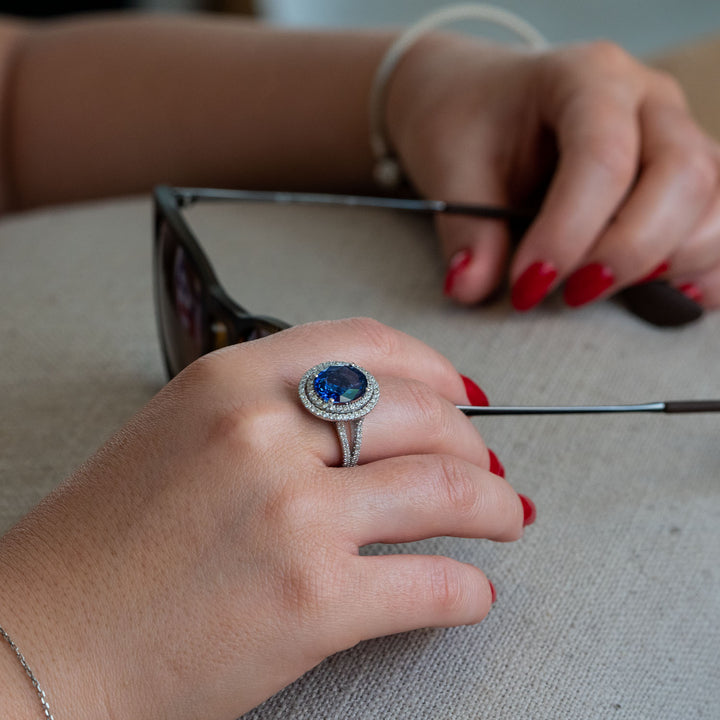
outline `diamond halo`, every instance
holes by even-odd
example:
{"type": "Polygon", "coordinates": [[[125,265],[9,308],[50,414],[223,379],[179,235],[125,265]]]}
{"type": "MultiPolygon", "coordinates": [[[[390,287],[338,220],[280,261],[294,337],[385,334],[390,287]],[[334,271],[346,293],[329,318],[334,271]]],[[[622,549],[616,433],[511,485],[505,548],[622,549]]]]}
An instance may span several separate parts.
{"type": "Polygon", "coordinates": [[[343,467],[354,467],[358,461],[362,436],[362,423],[364,418],[375,406],[379,398],[379,386],[373,375],[355,363],[340,361],[327,361],[314,366],[305,373],[299,382],[298,393],[303,406],[314,415],[324,420],[335,422],[343,454],[343,467]],[[326,399],[319,394],[316,385],[316,381],[320,375],[332,368],[336,368],[340,371],[352,369],[355,376],[365,380],[365,387],[358,397],[348,402],[337,401],[331,398],[326,399]]]}
{"type": "Polygon", "coordinates": [[[337,421],[349,421],[361,418],[368,414],[375,406],[379,397],[379,388],[376,380],[367,370],[354,363],[339,361],[328,361],[317,365],[311,368],[305,373],[300,381],[298,389],[300,398],[305,408],[318,417],[326,420],[337,421]],[[315,388],[315,380],[322,373],[333,366],[353,368],[363,374],[367,383],[365,391],[356,399],[350,402],[343,403],[322,399],[315,388]]]}

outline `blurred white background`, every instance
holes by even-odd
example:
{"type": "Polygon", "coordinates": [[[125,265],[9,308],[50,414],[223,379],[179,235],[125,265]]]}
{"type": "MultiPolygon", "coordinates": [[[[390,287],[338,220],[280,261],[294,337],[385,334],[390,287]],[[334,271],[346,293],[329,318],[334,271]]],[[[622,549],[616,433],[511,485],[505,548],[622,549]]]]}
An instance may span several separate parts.
{"type": "MultiPolygon", "coordinates": [[[[647,55],[705,34],[720,31],[720,0],[500,0],[494,4],[517,13],[532,23],[553,43],[584,39],[603,38],[613,40],[635,54],[647,55]]],[[[371,26],[381,24],[405,25],[432,9],[451,3],[428,0],[256,0],[256,9],[270,21],[296,26],[371,26]]],[[[482,31],[478,23],[463,29],[482,31]]]]}

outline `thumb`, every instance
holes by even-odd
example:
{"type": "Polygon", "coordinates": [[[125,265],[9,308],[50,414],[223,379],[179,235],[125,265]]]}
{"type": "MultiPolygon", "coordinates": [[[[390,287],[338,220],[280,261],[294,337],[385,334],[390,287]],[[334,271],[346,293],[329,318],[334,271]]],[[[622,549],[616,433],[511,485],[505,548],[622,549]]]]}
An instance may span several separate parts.
{"type": "MultiPolygon", "coordinates": [[[[445,295],[462,304],[475,304],[485,299],[498,287],[504,276],[509,256],[510,233],[506,221],[455,215],[439,214],[436,219],[436,227],[447,269],[443,289],[445,295]]],[[[484,177],[479,168],[472,182],[464,183],[462,191],[453,192],[446,189],[442,196],[443,200],[462,203],[478,203],[507,207],[508,201],[507,194],[497,175],[484,177]]]]}

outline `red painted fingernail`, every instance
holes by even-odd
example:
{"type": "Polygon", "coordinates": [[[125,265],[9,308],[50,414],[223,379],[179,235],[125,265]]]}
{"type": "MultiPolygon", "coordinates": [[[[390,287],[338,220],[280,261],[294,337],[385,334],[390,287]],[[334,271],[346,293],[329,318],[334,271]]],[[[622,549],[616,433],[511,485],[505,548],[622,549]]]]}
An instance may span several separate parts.
{"type": "Polygon", "coordinates": [[[537,514],[535,503],[523,494],[518,494],[522,504],[524,516],[523,525],[526,526],[533,524],[535,522],[537,514]]]}
{"type": "Polygon", "coordinates": [[[653,271],[646,276],[641,279],[637,281],[637,284],[645,283],[655,279],[668,271],[670,267],[669,262],[664,261],[653,271]]]}
{"type": "Polygon", "coordinates": [[[511,293],[511,301],[514,308],[519,311],[528,310],[537,305],[545,296],[558,275],[557,269],[550,262],[538,261],[531,265],[522,273],[513,286],[511,293]]]}
{"type": "Polygon", "coordinates": [[[691,283],[686,283],[679,286],[678,289],[687,297],[697,303],[701,303],[703,298],[703,294],[701,290],[695,285],[691,283]]]}
{"type": "Polygon", "coordinates": [[[488,582],[491,592],[491,603],[495,603],[497,599],[497,594],[495,588],[493,584],[489,579],[488,582]]]}
{"type": "Polygon", "coordinates": [[[443,291],[444,295],[449,296],[458,278],[468,266],[472,258],[471,250],[465,249],[457,252],[451,259],[449,263],[447,273],[445,279],[443,291]]]}
{"type": "Polygon", "coordinates": [[[600,263],[592,263],[579,269],[568,278],[565,284],[564,297],[566,304],[572,307],[578,307],[596,299],[615,283],[613,271],[608,267],[600,263]]]}
{"type": "Polygon", "coordinates": [[[490,462],[490,472],[503,478],[505,478],[505,470],[502,464],[499,460],[496,455],[492,450],[488,449],[489,456],[490,462]]]}
{"type": "Polygon", "coordinates": [[[490,404],[486,395],[480,387],[471,379],[463,375],[461,375],[470,404],[476,406],[488,406],[490,404]]]}

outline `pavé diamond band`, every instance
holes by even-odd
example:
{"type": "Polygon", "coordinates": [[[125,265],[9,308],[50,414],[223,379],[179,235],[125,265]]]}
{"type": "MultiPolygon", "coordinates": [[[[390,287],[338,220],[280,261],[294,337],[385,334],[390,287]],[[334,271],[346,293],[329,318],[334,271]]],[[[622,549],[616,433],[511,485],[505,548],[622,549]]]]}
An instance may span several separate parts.
{"type": "Polygon", "coordinates": [[[300,381],[298,390],[301,401],[307,410],[318,417],[335,423],[342,450],[344,468],[357,465],[362,439],[362,425],[364,417],[375,407],[379,397],[379,388],[374,376],[356,364],[342,361],[328,361],[312,367],[305,373],[300,381]]]}

